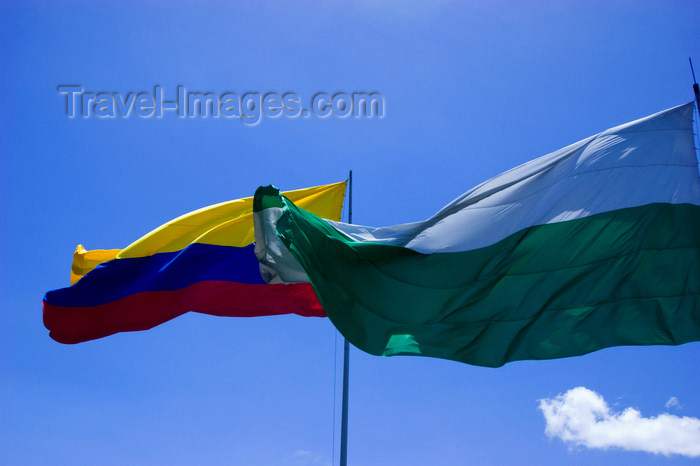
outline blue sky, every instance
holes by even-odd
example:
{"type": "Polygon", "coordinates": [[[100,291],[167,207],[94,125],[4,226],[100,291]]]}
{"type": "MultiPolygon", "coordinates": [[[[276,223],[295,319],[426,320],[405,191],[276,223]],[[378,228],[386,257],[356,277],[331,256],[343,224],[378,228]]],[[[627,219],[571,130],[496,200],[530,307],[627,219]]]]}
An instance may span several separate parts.
{"type": "MultiPolygon", "coordinates": [[[[180,464],[325,465],[337,460],[341,339],[327,320],[292,316],[237,319],[188,314],[148,331],[120,334],[78,345],[64,346],[50,339],[41,319],[41,298],[47,290],[66,286],[74,247],[121,248],[175,216],[207,205],[251,195],[261,183],[292,189],[338,181],[354,170],[353,221],[375,226],[423,220],[470,187],[514,166],[614,126],[692,100],[689,55],[700,65],[699,3],[690,1],[544,2],[368,1],[322,2],[63,2],[0,3],[0,297],[0,464],[180,464]],[[61,84],[77,84],[92,92],[149,92],[158,84],[170,98],[179,84],[201,92],[296,92],[306,103],[316,92],[380,92],[385,98],[385,118],[264,118],[255,126],[223,118],[66,118],[64,97],[56,91],[61,84]]],[[[380,358],[351,350],[350,465],[557,464],[682,464],[694,461],[686,456],[575,446],[547,435],[540,402],[583,386],[603,397],[615,414],[631,406],[649,418],[662,413],[699,418],[700,342],[676,347],[611,348],[578,358],[512,363],[495,370],[435,359],[406,357],[380,358]]]]}

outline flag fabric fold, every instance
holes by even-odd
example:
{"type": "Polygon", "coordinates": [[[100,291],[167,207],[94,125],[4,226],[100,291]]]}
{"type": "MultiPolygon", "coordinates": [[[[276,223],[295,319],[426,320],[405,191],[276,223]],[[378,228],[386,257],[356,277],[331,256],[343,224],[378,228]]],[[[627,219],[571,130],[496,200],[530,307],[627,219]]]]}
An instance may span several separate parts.
{"type": "Polygon", "coordinates": [[[556,358],[580,355],[611,346],[630,345],[678,344],[700,340],[700,184],[692,131],[692,102],[608,130],[510,170],[470,190],[426,221],[380,228],[325,221],[303,209],[271,187],[259,188],[255,198],[257,255],[268,281],[282,283],[310,281],[328,317],[343,335],[358,348],[375,355],[424,355],[495,368],[511,361],[556,358]]]}
{"type": "MultiPolygon", "coordinates": [[[[249,197],[214,205],[186,214],[159,227],[122,250],[85,250],[80,244],[74,255],[70,287],[47,292],[43,301],[44,323],[54,340],[64,343],[77,343],[125,331],[146,330],[189,311],[221,316],[245,317],[294,313],[303,316],[326,316],[310,285],[305,283],[289,284],[268,284],[263,278],[254,251],[253,197],[249,197]]],[[[287,192],[289,198],[322,217],[336,220],[340,218],[346,182],[287,192]]]]}

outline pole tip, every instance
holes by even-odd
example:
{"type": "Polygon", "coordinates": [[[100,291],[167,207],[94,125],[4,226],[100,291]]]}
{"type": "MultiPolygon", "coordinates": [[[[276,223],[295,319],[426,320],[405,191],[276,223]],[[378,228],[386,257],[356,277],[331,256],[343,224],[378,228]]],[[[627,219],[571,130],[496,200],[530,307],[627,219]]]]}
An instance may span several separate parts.
{"type": "Polygon", "coordinates": [[[693,66],[692,59],[693,58],[689,57],[689,62],[691,70],[691,72],[693,77],[693,81],[696,85],[697,83],[695,75],[693,66]]]}

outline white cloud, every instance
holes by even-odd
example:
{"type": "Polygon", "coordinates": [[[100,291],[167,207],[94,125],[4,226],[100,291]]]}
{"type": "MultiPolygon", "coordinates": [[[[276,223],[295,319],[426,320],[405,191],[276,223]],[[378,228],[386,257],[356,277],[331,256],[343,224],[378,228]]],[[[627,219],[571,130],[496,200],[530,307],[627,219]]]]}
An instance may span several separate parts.
{"type": "Polygon", "coordinates": [[[693,457],[700,457],[700,419],[686,416],[682,417],[665,413],[654,417],[645,418],[635,408],[628,408],[621,412],[613,412],[601,395],[584,387],[577,387],[553,398],[540,400],[539,407],[545,418],[546,424],[545,433],[551,438],[556,437],[574,446],[601,449],[617,448],[666,455],[676,454],[693,457]]]}
{"type": "Polygon", "coordinates": [[[665,408],[670,409],[668,408],[674,407],[678,409],[682,408],[677,397],[673,396],[665,403],[665,408]]]}

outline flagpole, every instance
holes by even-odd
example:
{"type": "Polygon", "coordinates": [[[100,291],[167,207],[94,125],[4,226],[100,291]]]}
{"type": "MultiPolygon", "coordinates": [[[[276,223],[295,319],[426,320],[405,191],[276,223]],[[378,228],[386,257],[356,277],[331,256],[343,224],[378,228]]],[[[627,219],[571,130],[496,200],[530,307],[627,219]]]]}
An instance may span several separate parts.
{"type": "Polygon", "coordinates": [[[691,58],[689,56],[689,60],[694,83],[693,86],[694,93],[695,97],[696,107],[697,105],[698,112],[700,115],[700,89],[696,80],[696,79],[691,58]]]}
{"type": "MultiPolygon", "coordinates": [[[[340,466],[347,466],[347,441],[348,419],[348,402],[349,380],[349,342],[344,337],[343,370],[343,383],[342,404],[341,427],[340,463],[340,466]]],[[[348,185],[349,189],[348,198],[348,223],[352,223],[352,170],[349,171],[348,185]]]]}

